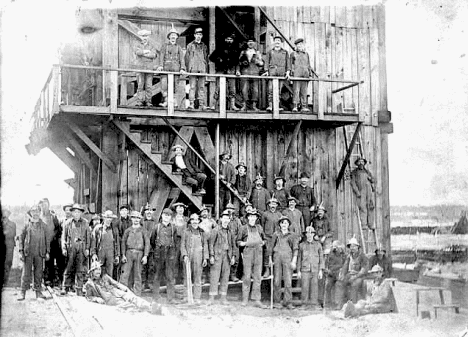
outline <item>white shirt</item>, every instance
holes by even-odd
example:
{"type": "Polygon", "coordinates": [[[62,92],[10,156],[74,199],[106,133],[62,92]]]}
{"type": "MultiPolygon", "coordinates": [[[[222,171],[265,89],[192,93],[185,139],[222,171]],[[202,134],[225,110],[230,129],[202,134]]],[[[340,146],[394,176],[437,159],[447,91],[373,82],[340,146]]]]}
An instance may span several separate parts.
{"type": "Polygon", "coordinates": [[[175,158],[175,162],[176,166],[180,169],[184,169],[188,168],[186,166],[182,155],[176,155],[175,158]]]}

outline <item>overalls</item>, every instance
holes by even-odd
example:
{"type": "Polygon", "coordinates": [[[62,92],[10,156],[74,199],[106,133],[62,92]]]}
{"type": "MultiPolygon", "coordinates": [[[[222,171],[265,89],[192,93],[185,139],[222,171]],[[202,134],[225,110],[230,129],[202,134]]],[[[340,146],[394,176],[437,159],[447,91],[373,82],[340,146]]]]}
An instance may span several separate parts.
{"type": "Polygon", "coordinates": [[[248,233],[247,241],[243,251],[243,263],[244,273],[242,291],[244,300],[248,300],[249,295],[251,288],[251,278],[253,278],[253,283],[251,296],[251,300],[258,301],[261,299],[260,287],[261,283],[261,277],[263,254],[262,240],[258,231],[251,231],[250,225],[247,225],[248,233]]]}

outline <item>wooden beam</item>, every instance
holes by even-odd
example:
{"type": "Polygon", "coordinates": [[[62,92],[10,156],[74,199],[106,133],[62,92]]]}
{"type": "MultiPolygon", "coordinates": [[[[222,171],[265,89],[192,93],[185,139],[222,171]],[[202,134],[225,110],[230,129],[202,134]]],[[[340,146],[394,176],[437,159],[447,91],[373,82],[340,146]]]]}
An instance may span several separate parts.
{"type": "Polygon", "coordinates": [[[219,104],[220,118],[226,118],[226,79],[225,77],[221,77],[219,80],[219,86],[220,84],[219,91],[219,104]]]}
{"type": "Polygon", "coordinates": [[[119,18],[118,23],[118,25],[122,28],[126,30],[128,33],[132,35],[140,41],[141,41],[141,37],[137,34],[140,29],[138,26],[130,21],[126,20],[120,20],[119,18]]]}
{"type": "Polygon", "coordinates": [[[72,134],[67,132],[58,132],[69,141],[73,151],[77,152],[76,153],[90,170],[95,174],[97,174],[97,170],[96,166],[92,161],[90,156],[83,148],[78,141],[74,138],[72,134]]]}
{"type": "Polygon", "coordinates": [[[273,119],[279,119],[279,112],[280,114],[279,107],[280,100],[279,97],[279,79],[274,79],[273,82],[273,103],[272,101],[273,107],[273,119]]]}
{"type": "MultiPolygon", "coordinates": [[[[75,123],[70,120],[68,120],[68,125],[73,132],[100,158],[112,171],[112,172],[116,173],[117,172],[116,165],[110,158],[110,157],[100,150],[98,146],[96,146],[92,140],[78,127],[75,123]]],[[[116,153],[114,152],[107,152],[110,153],[116,153]]]]}
{"type": "Polygon", "coordinates": [[[212,140],[207,127],[196,127],[195,126],[194,131],[199,143],[203,153],[206,159],[210,165],[215,166],[215,160],[216,156],[215,151],[215,147],[212,140]]]}
{"type": "MultiPolygon", "coordinates": [[[[102,165],[102,202],[101,206],[103,211],[107,209],[117,211],[119,183],[118,175],[116,170],[107,165],[102,165]]],[[[109,125],[105,125],[102,130],[102,136],[101,140],[102,148],[104,152],[109,153],[118,154],[118,135],[109,125]]]]}
{"type": "Polygon", "coordinates": [[[80,170],[80,165],[81,167],[79,160],[68,152],[65,147],[61,143],[57,142],[49,142],[47,146],[50,150],[76,174],[81,171],[80,170]]]}
{"type": "Polygon", "coordinates": [[[174,155],[173,154],[172,148],[176,145],[184,145],[184,142],[180,139],[182,138],[190,142],[192,138],[194,131],[194,127],[188,126],[184,126],[179,130],[179,135],[180,133],[181,137],[175,137],[175,138],[169,149],[168,155],[167,158],[168,162],[174,155]]]}
{"type": "Polygon", "coordinates": [[[356,143],[362,123],[363,122],[359,122],[357,125],[350,144],[347,150],[345,158],[343,162],[337,178],[336,181],[336,189],[338,189],[345,172],[347,166],[354,147],[356,143]]]}
{"type": "Polygon", "coordinates": [[[390,123],[391,121],[391,112],[389,111],[378,111],[378,123],[390,123]]]}
{"type": "Polygon", "coordinates": [[[380,123],[379,126],[381,133],[386,134],[392,134],[394,131],[393,127],[393,123],[380,123]]]}
{"type": "MultiPolygon", "coordinates": [[[[215,51],[216,47],[216,7],[211,6],[209,9],[209,53],[210,55],[215,51]]],[[[208,77],[209,87],[209,96],[205,94],[207,101],[207,106],[214,106],[214,96],[216,89],[216,78],[208,77]]],[[[209,73],[216,73],[215,65],[213,62],[209,62],[209,73]]],[[[221,83],[219,87],[222,87],[221,83]]]]}
{"type": "Polygon", "coordinates": [[[157,186],[152,192],[149,199],[149,204],[153,207],[155,207],[155,211],[154,213],[156,222],[160,220],[159,219],[166,203],[169,195],[172,189],[171,186],[166,179],[165,180],[160,174],[157,178],[157,186]]]}
{"type": "Polygon", "coordinates": [[[232,18],[223,8],[219,7],[218,7],[221,11],[226,17],[229,21],[244,39],[246,40],[248,37],[237,24],[232,18]]]}

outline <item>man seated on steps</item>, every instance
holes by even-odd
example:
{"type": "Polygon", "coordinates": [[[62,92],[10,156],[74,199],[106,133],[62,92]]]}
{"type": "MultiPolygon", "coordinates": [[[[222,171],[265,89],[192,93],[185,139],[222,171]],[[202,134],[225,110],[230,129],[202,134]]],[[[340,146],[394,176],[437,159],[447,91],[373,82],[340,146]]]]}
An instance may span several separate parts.
{"type": "Polygon", "coordinates": [[[184,156],[184,150],[183,146],[177,144],[172,147],[172,151],[174,152],[174,157],[171,159],[173,172],[182,172],[186,184],[190,185],[198,194],[206,194],[204,187],[204,183],[207,177],[200,169],[193,164],[189,158],[184,156]]]}

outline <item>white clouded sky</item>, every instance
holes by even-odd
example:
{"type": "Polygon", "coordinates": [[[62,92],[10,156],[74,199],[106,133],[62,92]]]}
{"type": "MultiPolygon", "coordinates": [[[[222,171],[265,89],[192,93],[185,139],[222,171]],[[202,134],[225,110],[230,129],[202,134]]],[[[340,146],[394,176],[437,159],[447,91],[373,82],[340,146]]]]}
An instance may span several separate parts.
{"type": "MultiPolygon", "coordinates": [[[[393,0],[386,3],[387,26],[387,62],[389,109],[392,113],[395,132],[389,136],[390,148],[390,187],[391,205],[448,203],[468,204],[468,63],[467,32],[468,2],[464,0],[423,0],[415,1],[393,0]]],[[[71,40],[73,36],[72,24],[74,15],[70,2],[18,0],[2,8],[1,29],[2,67],[1,71],[2,97],[1,125],[2,175],[2,203],[11,204],[31,203],[47,195],[54,204],[71,201],[74,192],[62,180],[72,177],[72,172],[46,148],[36,156],[28,156],[24,146],[28,142],[30,117],[42,87],[54,62],[59,41],[71,40]]]]}

